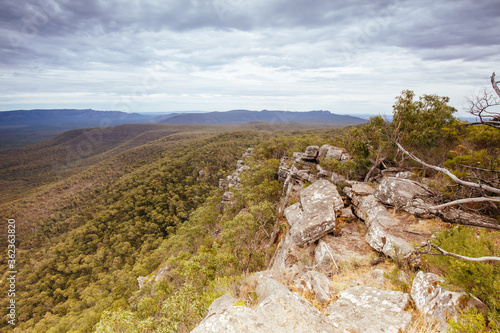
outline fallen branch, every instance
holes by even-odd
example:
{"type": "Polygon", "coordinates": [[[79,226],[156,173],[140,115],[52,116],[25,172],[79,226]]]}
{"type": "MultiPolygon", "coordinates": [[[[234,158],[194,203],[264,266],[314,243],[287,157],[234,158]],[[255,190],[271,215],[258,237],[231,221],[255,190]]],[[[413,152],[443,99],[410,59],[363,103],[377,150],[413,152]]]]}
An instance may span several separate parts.
{"type": "Polygon", "coordinates": [[[479,257],[474,258],[472,257],[463,256],[453,253],[448,252],[433,244],[429,242],[428,244],[442,255],[453,257],[461,260],[468,261],[476,262],[493,261],[500,261],[500,257],[493,256],[479,257]]]}
{"type": "Polygon", "coordinates": [[[500,261],[500,257],[495,256],[475,257],[470,257],[464,256],[449,252],[433,244],[428,240],[425,244],[421,246],[404,257],[404,259],[412,261],[416,261],[415,259],[419,260],[421,255],[440,255],[449,256],[460,260],[467,261],[477,262],[500,261]],[[437,251],[440,253],[432,253],[432,249],[437,251]],[[418,249],[422,249],[427,247],[427,250],[423,251],[418,249]],[[418,257],[413,257],[416,255],[418,257]]]}
{"type": "Polygon", "coordinates": [[[429,207],[429,209],[441,209],[446,207],[464,203],[480,202],[487,201],[496,202],[500,202],[500,197],[476,197],[474,198],[459,199],[447,203],[429,207]]]}
{"type": "Polygon", "coordinates": [[[444,173],[453,180],[457,183],[461,185],[473,188],[482,189],[491,192],[495,193],[500,194],[500,188],[496,188],[491,186],[472,182],[465,181],[459,178],[452,173],[448,169],[429,164],[421,160],[401,146],[401,144],[396,141],[396,144],[401,151],[410,157],[410,158],[428,168],[444,173]]]}

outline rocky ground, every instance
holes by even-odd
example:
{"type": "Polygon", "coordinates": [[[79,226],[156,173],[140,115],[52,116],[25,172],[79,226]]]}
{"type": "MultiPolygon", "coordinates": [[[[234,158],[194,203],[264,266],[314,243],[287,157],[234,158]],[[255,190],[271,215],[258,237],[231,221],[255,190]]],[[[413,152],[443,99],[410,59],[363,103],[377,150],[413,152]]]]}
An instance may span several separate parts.
{"type": "MultiPolygon", "coordinates": [[[[431,210],[433,192],[410,172],[385,172],[378,175],[375,182],[371,183],[345,180],[342,176],[323,169],[319,163],[326,158],[333,158],[343,163],[352,157],[343,149],[326,145],[322,147],[309,146],[304,153],[295,153],[292,158],[282,158],[279,175],[284,191],[280,210],[288,224],[286,235],[275,234],[279,241],[274,257],[267,270],[253,274],[245,283],[246,294],[239,300],[227,294],[213,302],[207,316],[193,332],[395,332],[407,332],[417,316],[422,316],[428,323],[434,323],[434,332],[446,331],[448,319],[458,317],[457,306],[463,307],[484,306],[475,298],[464,298],[464,294],[443,289],[439,283],[442,279],[436,274],[419,271],[409,287],[410,292],[395,291],[395,286],[388,278],[394,270],[396,263],[413,251],[414,247],[432,237],[432,233],[445,225],[438,217],[440,212],[431,210]]],[[[220,183],[228,189],[223,198],[224,202],[230,202],[239,182],[238,174],[246,168],[241,160],[235,173],[220,183]]],[[[405,283],[411,283],[403,273],[396,278],[405,283]]]]}

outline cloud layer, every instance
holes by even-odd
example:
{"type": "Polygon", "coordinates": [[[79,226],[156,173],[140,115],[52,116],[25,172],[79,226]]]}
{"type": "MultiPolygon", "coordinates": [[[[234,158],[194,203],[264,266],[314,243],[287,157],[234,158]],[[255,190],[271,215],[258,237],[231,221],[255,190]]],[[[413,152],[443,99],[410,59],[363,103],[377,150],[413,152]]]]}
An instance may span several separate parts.
{"type": "Polygon", "coordinates": [[[487,85],[489,76],[498,64],[500,45],[500,7],[488,2],[462,1],[398,1],[252,0],[190,0],[95,0],[81,1],[59,0],[0,0],[0,110],[39,108],[72,108],[117,109],[136,112],[198,110],[227,110],[236,108],[298,110],[327,109],[337,113],[390,113],[394,98],[404,89],[414,89],[417,94],[432,93],[449,96],[453,105],[461,110],[464,97],[487,85]]]}

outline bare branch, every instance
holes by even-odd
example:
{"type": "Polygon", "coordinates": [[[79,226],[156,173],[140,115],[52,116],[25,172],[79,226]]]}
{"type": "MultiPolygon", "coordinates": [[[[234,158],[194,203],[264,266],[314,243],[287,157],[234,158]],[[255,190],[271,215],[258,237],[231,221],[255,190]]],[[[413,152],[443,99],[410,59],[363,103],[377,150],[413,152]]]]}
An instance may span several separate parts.
{"type": "Polygon", "coordinates": [[[478,262],[491,261],[500,261],[500,257],[493,256],[479,257],[475,258],[471,257],[463,256],[453,253],[448,252],[435,245],[431,243],[428,243],[431,247],[438,251],[442,255],[453,257],[461,260],[468,261],[478,262]]]}
{"type": "Polygon", "coordinates": [[[428,208],[431,209],[441,209],[446,207],[464,203],[481,202],[487,201],[496,202],[500,202],[500,197],[476,197],[474,198],[469,198],[456,200],[443,204],[430,207],[428,208]]]}
{"type": "Polygon", "coordinates": [[[402,147],[400,143],[396,142],[396,144],[401,151],[410,157],[410,158],[428,168],[441,172],[445,174],[457,183],[461,185],[473,188],[482,189],[494,193],[500,194],[500,188],[493,187],[488,185],[465,181],[459,178],[452,173],[447,169],[429,164],[421,160],[417,157],[412,154],[402,147]]]}
{"type": "Polygon", "coordinates": [[[452,208],[444,212],[442,211],[430,210],[431,213],[439,217],[444,221],[451,223],[472,226],[490,229],[500,230],[500,225],[497,220],[489,217],[477,214],[465,212],[465,211],[452,208]]]}

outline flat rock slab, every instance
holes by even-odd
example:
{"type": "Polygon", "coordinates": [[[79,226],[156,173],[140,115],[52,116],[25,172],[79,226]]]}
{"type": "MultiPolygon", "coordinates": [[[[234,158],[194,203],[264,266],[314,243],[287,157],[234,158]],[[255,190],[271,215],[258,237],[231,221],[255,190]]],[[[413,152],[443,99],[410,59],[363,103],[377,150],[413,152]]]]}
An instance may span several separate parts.
{"type": "Polygon", "coordinates": [[[335,185],[326,180],[318,180],[313,184],[302,190],[300,194],[301,200],[301,205],[303,210],[302,217],[291,227],[290,232],[293,241],[296,245],[301,246],[317,240],[335,229],[335,221],[338,212],[339,215],[344,205],[335,185]]]}
{"type": "Polygon", "coordinates": [[[404,310],[409,305],[409,296],[399,291],[393,291],[383,290],[371,287],[361,286],[357,286],[352,288],[344,290],[338,294],[338,300],[328,306],[326,312],[331,318],[349,331],[363,333],[395,333],[404,332],[410,323],[411,319],[411,314],[404,310]]]}
{"type": "Polygon", "coordinates": [[[256,291],[260,298],[264,298],[255,309],[242,306],[232,306],[222,313],[217,313],[207,317],[191,332],[200,333],[253,332],[272,332],[285,333],[294,332],[317,333],[315,332],[336,333],[345,332],[338,323],[323,314],[302,297],[296,293],[290,291],[282,284],[272,279],[266,278],[257,279],[258,286],[256,291]]]}

